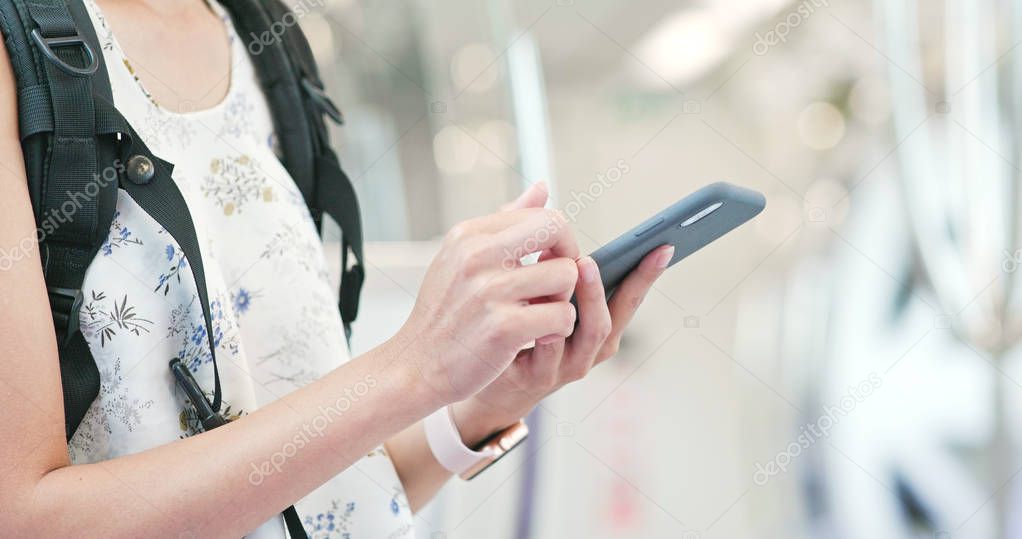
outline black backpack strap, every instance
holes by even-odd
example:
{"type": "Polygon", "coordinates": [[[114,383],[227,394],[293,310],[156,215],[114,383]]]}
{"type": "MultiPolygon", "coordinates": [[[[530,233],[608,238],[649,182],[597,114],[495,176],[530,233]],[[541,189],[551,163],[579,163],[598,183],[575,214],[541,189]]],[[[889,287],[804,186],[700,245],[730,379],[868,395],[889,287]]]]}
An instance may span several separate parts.
{"type": "MultiPolygon", "coordinates": [[[[69,195],[83,189],[83,170],[88,177],[99,171],[97,151],[95,111],[93,103],[93,80],[91,76],[98,70],[97,54],[78,32],[76,24],[66,4],[62,1],[48,2],[29,0],[26,4],[29,14],[37,26],[30,34],[38,51],[43,55],[53,114],[53,129],[50,147],[49,169],[43,191],[42,208],[59,208],[70,199],[69,195]]],[[[84,219],[73,219],[54,230],[52,240],[82,245],[93,245],[107,230],[99,231],[97,225],[98,203],[94,198],[83,196],[76,201],[84,219]]]]}
{"type": "MultiPolygon", "coordinates": [[[[57,334],[67,438],[71,438],[98,393],[101,378],[79,324],[84,274],[109,232],[120,187],[177,241],[191,269],[203,315],[214,372],[213,412],[220,412],[222,397],[204,268],[194,224],[185,200],[171,177],[173,166],[153,154],[114,106],[102,52],[82,0],[0,0],[0,25],[16,79],[19,97],[19,127],[32,201],[39,229],[47,233],[40,242],[44,272],[57,334]],[[74,212],[73,218],[59,221],[59,227],[44,222],[58,211],[74,212]]],[[[290,536],[296,539],[307,537],[296,511],[290,506],[283,514],[290,536]]]]}
{"type": "MultiPolygon", "coordinates": [[[[337,222],[342,231],[342,277],[339,295],[339,307],[346,333],[350,338],[350,325],[357,317],[361,288],[364,282],[365,274],[361,212],[354,186],[341,167],[338,159],[330,144],[325,118],[329,118],[338,124],[343,124],[343,115],[326,93],[310,46],[305,36],[297,25],[285,28],[282,37],[282,44],[298,75],[305,99],[302,105],[309,120],[315,157],[315,187],[310,205],[317,219],[321,218],[320,213],[327,213],[337,222]],[[353,259],[349,265],[349,252],[353,259]]],[[[274,20],[284,21],[291,12],[289,7],[281,0],[269,0],[266,5],[274,20]]]]}
{"type": "Polygon", "coordinates": [[[173,165],[153,155],[139,137],[114,108],[107,109],[114,116],[111,123],[121,122],[119,136],[129,141],[127,155],[122,155],[127,181],[121,182],[121,187],[142,209],[168,232],[177,242],[190,266],[202,311],[214,373],[214,384],[212,408],[214,413],[219,413],[222,403],[222,392],[216,357],[216,348],[208,293],[198,238],[187,203],[171,176],[173,165]]]}
{"type": "Polygon", "coordinates": [[[329,149],[316,158],[317,177],[316,206],[329,215],[337,222],[342,231],[342,239],[341,280],[339,294],[339,310],[345,328],[346,336],[350,338],[351,324],[357,317],[361,289],[365,279],[362,226],[360,210],[353,185],[341,168],[333,151],[329,149]],[[349,252],[354,259],[349,264],[349,252]]]}
{"type": "Polygon", "coordinates": [[[92,103],[93,81],[91,76],[98,68],[98,47],[89,45],[77,31],[76,19],[65,3],[51,0],[14,0],[0,3],[0,21],[18,88],[21,135],[30,192],[40,232],[40,252],[58,340],[58,351],[64,396],[66,434],[70,438],[100,389],[99,374],[78,325],[77,312],[82,300],[81,288],[85,271],[108,232],[116,201],[116,187],[85,189],[99,170],[98,160],[115,152],[114,143],[98,143],[95,136],[96,118],[92,103]]]}
{"type": "Polygon", "coordinates": [[[212,326],[202,262],[194,228],[182,196],[170,177],[171,165],[153,156],[114,107],[100,46],[82,0],[1,0],[0,23],[18,87],[20,132],[32,201],[41,235],[39,246],[56,330],[65,408],[66,435],[69,440],[99,392],[100,376],[79,324],[83,280],[88,267],[108,235],[119,186],[174,237],[182,249],[194,275],[205,322],[214,369],[214,410],[220,410],[221,394],[212,326]],[[131,157],[145,156],[152,174],[137,174],[145,163],[131,157]],[[119,180],[146,177],[145,182],[119,180]]]}
{"type": "Polygon", "coordinates": [[[357,317],[360,293],[365,276],[361,214],[354,188],[330,146],[324,115],[339,123],[343,116],[326,95],[307,41],[296,24],[286,24],[287,20],[296,16],[281,0],[220,0],[231,15],[254,64],[270,107],[274,124],[283,153],[283,162],[301,191],[312,216],[318,227],[323,213],[330,215],[340,226],[342,233],[342,269],[339,296],[339,308],[346,335],[350,338],[351,324],[357,317]]]}

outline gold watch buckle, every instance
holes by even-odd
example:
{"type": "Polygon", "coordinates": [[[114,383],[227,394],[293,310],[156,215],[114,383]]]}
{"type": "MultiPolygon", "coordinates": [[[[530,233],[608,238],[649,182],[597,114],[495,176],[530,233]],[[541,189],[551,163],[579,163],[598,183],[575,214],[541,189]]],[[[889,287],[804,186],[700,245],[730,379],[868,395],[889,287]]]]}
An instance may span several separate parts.
{"type": "Polygon", "coordinates": [[[528,435],[528,428],[522,419],[518,422],[490,436],[472,450],[489,454],[459,475],[464,480],[470,480],[492,465],[525,440],[528,435]]]}

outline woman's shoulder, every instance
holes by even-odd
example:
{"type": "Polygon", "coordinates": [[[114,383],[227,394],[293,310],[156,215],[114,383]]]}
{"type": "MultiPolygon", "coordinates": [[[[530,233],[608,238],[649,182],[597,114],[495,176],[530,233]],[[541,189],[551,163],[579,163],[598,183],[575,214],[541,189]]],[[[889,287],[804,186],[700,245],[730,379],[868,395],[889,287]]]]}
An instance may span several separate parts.
{"type": "Polygon", "coordinates": [[[0,119],[0,146],[5,156],[12,146],[18,148],[20,153],[20,142],[18,134],[18,126],[17,89],[14,74],[5,44],[0,39],[0,119]]]}

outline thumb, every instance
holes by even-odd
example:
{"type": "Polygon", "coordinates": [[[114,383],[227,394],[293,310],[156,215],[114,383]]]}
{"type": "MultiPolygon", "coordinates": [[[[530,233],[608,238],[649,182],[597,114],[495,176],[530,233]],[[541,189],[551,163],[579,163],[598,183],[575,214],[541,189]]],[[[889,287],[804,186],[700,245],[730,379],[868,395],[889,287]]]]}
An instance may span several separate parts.
{"type": "Polygon", "coordinates": [[[507,211],[525,208],[536,208],[544,206],[548,198],[548,188],[545,182],[541,181],[532,185],[528,188],[516,199],[502,206],[500,211],[507,211]]]}

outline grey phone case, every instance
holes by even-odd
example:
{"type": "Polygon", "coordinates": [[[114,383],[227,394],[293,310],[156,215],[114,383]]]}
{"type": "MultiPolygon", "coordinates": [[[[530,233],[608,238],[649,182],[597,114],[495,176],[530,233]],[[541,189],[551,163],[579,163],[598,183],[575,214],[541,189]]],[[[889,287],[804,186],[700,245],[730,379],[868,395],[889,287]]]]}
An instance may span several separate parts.
{"type": "Polygon", "coordinates": [[[687,196],[591,254],[600,269],[603,284],[608,298],[625,277],[634,269],[649,252],[662,245],[671,244],[675,246],[675,252],[669,266],[674,264],[746,222],[764,210],[766,201],[762,193],[723,182],[718,182],[706,186],[687,196]]]}

